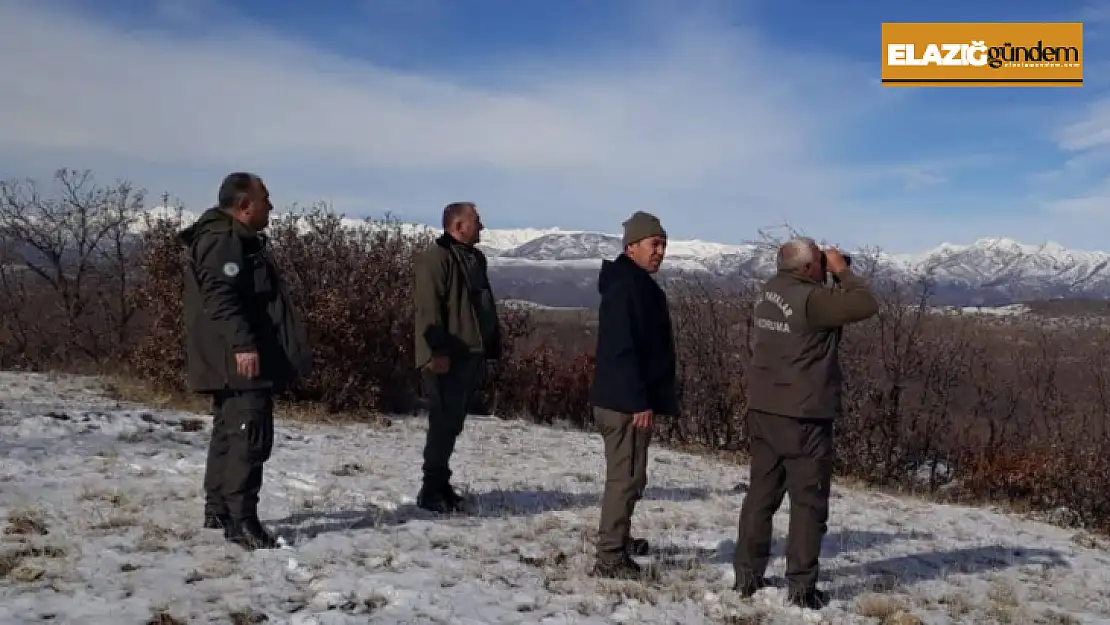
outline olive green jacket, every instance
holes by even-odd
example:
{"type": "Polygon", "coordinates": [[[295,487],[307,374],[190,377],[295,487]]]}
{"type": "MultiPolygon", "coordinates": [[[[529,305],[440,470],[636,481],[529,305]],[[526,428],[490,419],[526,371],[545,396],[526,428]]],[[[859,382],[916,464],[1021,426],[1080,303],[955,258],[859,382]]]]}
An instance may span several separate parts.
{"type": "Polygon", "coordinates": [[[788,417],[808,419],[833,419],[842,415],[842,374],[839,349],[844,326],[862,321],[878,313],[879,306],[865,279],[850,273],[843,274],[839,287],[829,288],[811,279],[781,271],[763,284],[755,304],[752,330],[752,355],[747,374],[747,401],[750,409],[788,417]]]}
{"type": "Polygon", "coordinates": [[[485,255],[479,250],[459,243],[444,233],[414,260],[414,313],[415,367],[424,367],[434,355],[458,356],[479,354],[491,360],[500,358],[502,349],[501,329],[494,304],[488,278],[488,265],[485,255]],[[481,306],[482,297],[489,302],[488,306],[481,306]],[[487,327],[484,338],[482,327],[487,327]]]}

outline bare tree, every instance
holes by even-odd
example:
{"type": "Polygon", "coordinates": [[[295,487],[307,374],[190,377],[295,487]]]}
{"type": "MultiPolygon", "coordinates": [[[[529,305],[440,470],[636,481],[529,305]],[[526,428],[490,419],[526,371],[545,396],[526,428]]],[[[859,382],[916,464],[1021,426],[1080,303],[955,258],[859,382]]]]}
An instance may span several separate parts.
{"type": "MultiPolygon", "coordinates": [[[[96,186],[89,171],[62,169],[55,172],[53,192],[45,192],[36,181],[29,179],[0,181],[0,239],[4,240],[12,263],[22,267],[25,271],[0,285],[8,289],[36,289],[46,288],[56,296],[35,320],[35,330],[24,328],[23,332],[38,334],[40,341],[51,344],[58,357],[74,348],[83,357],[99,362],[126,341],[128,325],[134,313],[127,299],[132,268],[128,239],[143,204],[143,192],[134,190],[129,182],[119,182],[111,186],[96,186]]],[[[18,296],[18,290],[5,293],[9,297],[18,296]]]]}

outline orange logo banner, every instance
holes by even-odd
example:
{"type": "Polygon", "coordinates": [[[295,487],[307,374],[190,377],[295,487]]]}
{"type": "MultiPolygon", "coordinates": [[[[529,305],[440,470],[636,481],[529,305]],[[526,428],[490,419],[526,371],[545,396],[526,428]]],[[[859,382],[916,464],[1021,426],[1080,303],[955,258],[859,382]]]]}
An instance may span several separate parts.
{"type": "Polygon", "coordinates": [[[972,87],[978,86],[1039,87],[1062,86],[1080,87],[1083,83],[1083,24],[1078,22],[1062,23],[882,23],[882,85],[887,86],[922,87],[929,86],[972,87]]]}

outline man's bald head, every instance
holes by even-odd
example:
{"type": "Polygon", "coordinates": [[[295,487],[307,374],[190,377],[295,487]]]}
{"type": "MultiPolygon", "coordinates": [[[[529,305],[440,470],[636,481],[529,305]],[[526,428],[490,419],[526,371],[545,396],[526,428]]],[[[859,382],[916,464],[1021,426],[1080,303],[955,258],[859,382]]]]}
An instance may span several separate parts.
{"type": "Polygon", "coordinates": [[[475,202],[454,202],[445,206],[443,211],[442,224],[445,232],[460,242],[470,245],[476,244],[480,239],[480,233],[483,228],[475,202]]]}
{"type": "Polygon", "coordinates": [[[226,175],[219,188],[217,200],[219,208],[232,214],[234,218],[256,230],[265,229],[269,223],[269,215],[273,208],[268,189],[260,176],[249,172],[239,171],[226,175]]]}

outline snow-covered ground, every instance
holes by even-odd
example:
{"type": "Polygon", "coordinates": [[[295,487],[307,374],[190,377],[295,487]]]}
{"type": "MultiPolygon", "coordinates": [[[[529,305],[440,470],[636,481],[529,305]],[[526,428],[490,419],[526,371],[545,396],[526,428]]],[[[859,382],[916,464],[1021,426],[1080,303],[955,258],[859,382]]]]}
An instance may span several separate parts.
{"type": "MultiPolygon", "coordinates": [[[[290,545],[284,549],[249,553],[224,543],[219,532],[201,529],[201,481],[209,421],[205,416],[120,405],[103,394],[95,380],[0,372],[0,623],[41,622],[95,624],[192,623],[659,623],[691,625],[702,623],[1110,623],[1110,558],[1100,541],[1080,533],[977,508],[945,506],[837,487],[824,551],[822,583],[838,600],[819,614],[783,607],[781,590],[769,589],[745,602],[732,593],[730,560],[747,468],[657,448],[650,463],[650,488],[634,519],[634,532],[649,539],[658,552],[640,560],[655,565],[659,578],[644,583],[595,580],[587,576],[603,478],[601,443],[596,435],[481,417],[470,420],[457,448],[456,481],[470,490],[475,510],[469,515],[438,519],[414,507],[424,420],[397,416],[389,427],[311,425],[282,421],[262,496],[262,516],[290,545]]],[[[788,506],[778,516],[775,554],[781,554],[788,506]]],[[[781,577],[783,560],[776,556],[771,573],[781,577]]]]}

